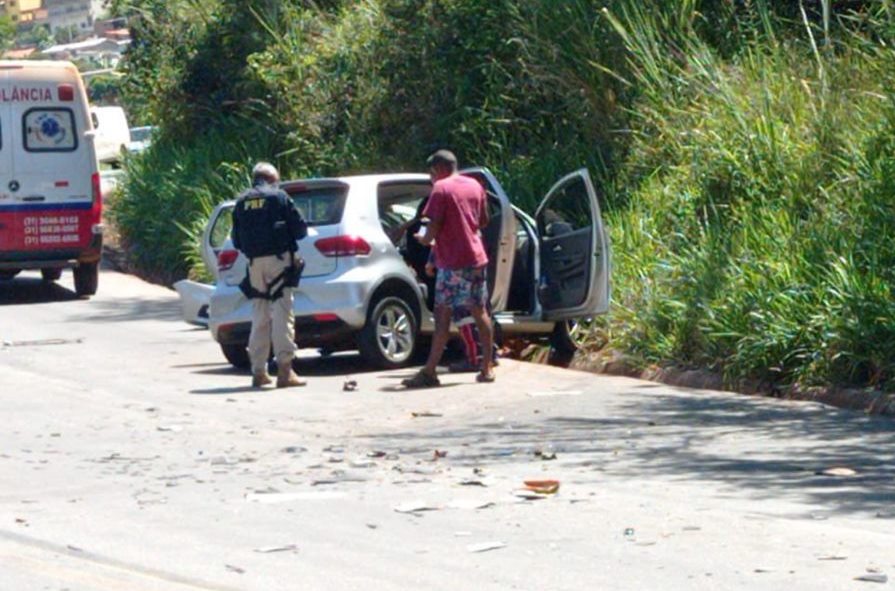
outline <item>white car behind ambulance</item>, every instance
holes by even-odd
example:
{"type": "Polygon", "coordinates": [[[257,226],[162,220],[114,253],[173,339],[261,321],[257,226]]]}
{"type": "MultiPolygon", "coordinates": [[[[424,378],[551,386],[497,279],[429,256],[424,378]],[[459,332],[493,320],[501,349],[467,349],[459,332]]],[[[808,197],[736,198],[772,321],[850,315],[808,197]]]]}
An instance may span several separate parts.
{"type": "Polygon", "coordinates": [[[98,269],[102,248],[101,200],[100,178],[93,140],[93,129],[84,85],[76,67],[68,62],[32,61],[0,61],[0,280],[10,279],[23,269],[40,269],[45,281],[56,281],[64,268],[73,268],[75,289],[79,296],[94,295],[98,285],[98,269]]]}

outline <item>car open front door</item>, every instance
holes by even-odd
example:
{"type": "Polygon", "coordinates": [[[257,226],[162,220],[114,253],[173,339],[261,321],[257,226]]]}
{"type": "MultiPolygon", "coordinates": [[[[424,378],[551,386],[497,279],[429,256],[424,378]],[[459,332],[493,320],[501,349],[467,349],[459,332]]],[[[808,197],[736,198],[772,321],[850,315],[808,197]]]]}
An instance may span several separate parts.
{"type": "Polygon", "coordinates": [[[609,243],[603,225],[597,196],[587,170],[581,169],[568,175],[555,184],[536,211],[541,275],[539,279],[538,295],[544,311],[544,319],[553,321],[586,317],[606,312],[609,304],[609,243]]]}
{"type": "Polygon", "coordinates": [[[475,179],[485,188],[489,202],[490,224],[482,231],[489,259],[488,272],[488,280],[491,298],[492,312],[505,310],[508,300],[515,252],[516,232],[516,222],[508,196],[492,173],[486,168],[461,169],[461,174],[475,179]]]}

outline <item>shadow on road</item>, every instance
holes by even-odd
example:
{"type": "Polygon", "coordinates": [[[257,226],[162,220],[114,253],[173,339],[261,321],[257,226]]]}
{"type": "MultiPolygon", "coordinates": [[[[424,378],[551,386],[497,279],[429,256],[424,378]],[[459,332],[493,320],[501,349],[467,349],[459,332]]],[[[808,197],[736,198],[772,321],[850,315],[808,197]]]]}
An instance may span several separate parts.
{"type": "Polygon", "coordinates": [[[0,305],[39,304],[70,301],[79,299],[76,293],[56,283],[45,282],[39,278],[23,277],[10,280],[0,280],[0,305]]]}
{"type": "Polygon", "coordinates": [[[79,316],[77,321],[112,323],[135,321],[159,320],[183,323],[179,302],[168,298],[160,299],[153,299],[146,297],[139,297],[125,298],[121,297],[109,300],[92,300],[90,308],[90,313],[79,316]]]}
{"type": "MultiPolygon", "coordinates": [[[[611,394],[615,400],[599,414],[509,420],[483,419],[455,429],[409,431],[368,435],[376,448],[407,454],[415,450],[450,449],[454,465],[473,467],[530,460],[535,466],[543,463],[537,454],[546,449],[556,453],[558,465],[578,470],[585,481],[590,470],[596,478],[654,478],[702,484],[717,489],[742,491],[756,499],[787,499],[820,506],[823,513],[875,512],[895,518],[895,421],[815,405],[775,403],[738,396],[664,394],[642,389],[611,394]],[[836,467],[847,468],[846,475],[826,475],[823,471],[836,467]]],[[[537,408],[537,401],[524,406],[537,408]]]]}

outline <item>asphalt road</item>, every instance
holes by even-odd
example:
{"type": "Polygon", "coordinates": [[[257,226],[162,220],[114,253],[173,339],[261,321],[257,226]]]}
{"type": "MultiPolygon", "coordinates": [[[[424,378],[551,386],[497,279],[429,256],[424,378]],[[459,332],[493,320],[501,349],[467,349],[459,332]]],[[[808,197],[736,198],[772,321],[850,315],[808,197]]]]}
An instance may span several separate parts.
{"type": "Polygon", "coordinates": [[[472,374],[445,376],[439,390],[406,392],[397,385],[410,371],[371,372],[353,355],[302,360],[309,388],[252,392],[248,376],[231,370],[206,332],[181,323],[175,292],[113,272],[102,272],[99,295],[87,301],[74,298],[68,273],[58,286],[46,287],[33,274],[0,285],[0,591],[63,590],[288,590],[708,589],[874,589],[894,586],[854,579],[895,577],[895,422],[819,406],[695,390],[504,361],[495,384],[476,385],[472,374]],[[519,489],[530,479],[558,479],[559,492],[527,498],[519,489]],[[341,390],[347,375],[359,382],[355,392],[341,390]]]}

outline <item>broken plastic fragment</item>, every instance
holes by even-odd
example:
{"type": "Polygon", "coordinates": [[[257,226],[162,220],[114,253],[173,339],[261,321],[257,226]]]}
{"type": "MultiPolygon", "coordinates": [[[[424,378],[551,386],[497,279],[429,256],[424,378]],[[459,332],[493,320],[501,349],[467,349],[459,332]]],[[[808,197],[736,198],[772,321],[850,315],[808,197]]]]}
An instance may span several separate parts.
{"type": "Polygon", "coordinates": [[[467,550],[471,553],[480,553],[503,548],[507,546],[507,544],[503,542],[497,541],[493,541],[491,542],[485,542],[476,544],[472,544],[467,546],[467,550]]]}
{"type": "Polygon", "coordinates": [[[413,514],[428,511],[437,511],[439,508],[424,501],[411,501],[394,507],[394,511],[401,513],[406,513],[413,514]]]}
{"type": "Polygon", "coordinates": [[[259,553],[271,553],[289,551],[298,551],[297,545],[293,544],[288,545],[278,546],[273,546],[257,548],[253,549],[254,552],[259,553]]]}
{"type": "Polygon", "coordinates": [[[822,475],[838,477],[847,477],[856,476],[857,472],[853,469],[848,467],[842,466],[835,466],[823,470],[817,473],[818,475],[822,475]]]}
{"type": "Polygon", "coordinates": [[[555,480],[526,480],[524,483],[527,489],[540,494],[554,494],[558,492],[560,485],[559,481],[555,480]]]}

